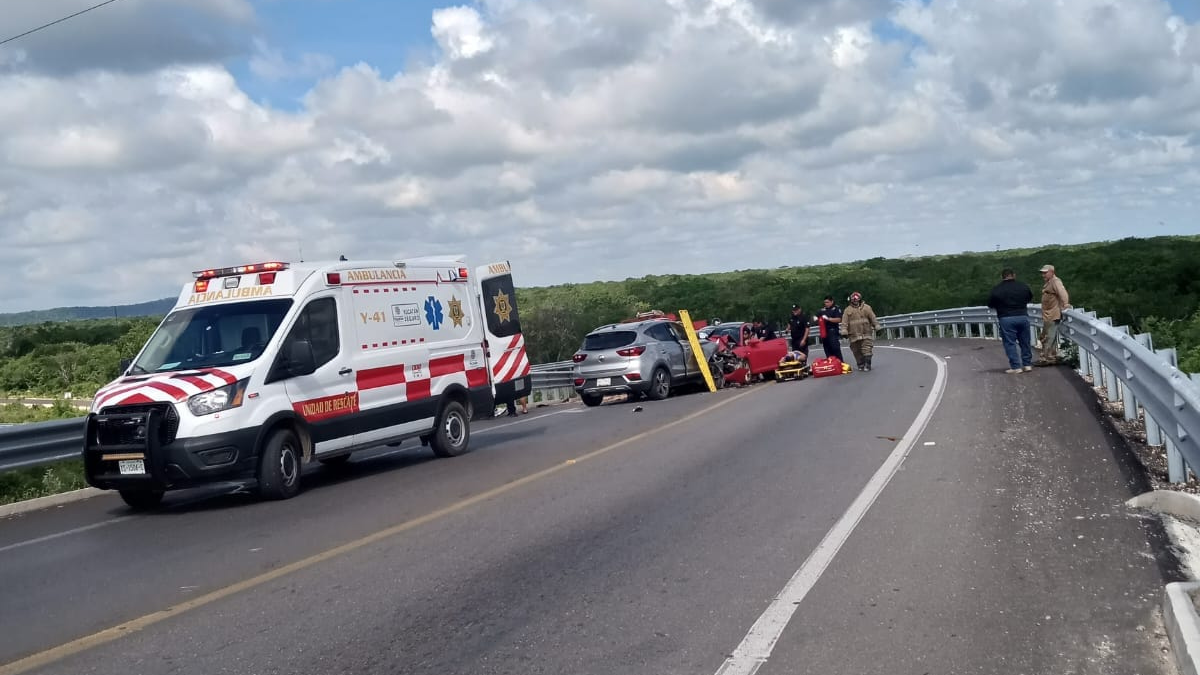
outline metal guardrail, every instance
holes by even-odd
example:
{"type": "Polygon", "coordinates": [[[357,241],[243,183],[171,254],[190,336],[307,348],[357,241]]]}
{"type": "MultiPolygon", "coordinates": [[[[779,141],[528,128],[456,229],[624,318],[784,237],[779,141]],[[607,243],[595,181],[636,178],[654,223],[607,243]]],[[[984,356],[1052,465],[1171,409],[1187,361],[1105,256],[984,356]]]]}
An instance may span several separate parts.
{"type": "Polygon", "coordinates": [[[0,428],[0,472],[25,467],[34,466],[60,460],[80,457],[82,449],[84,430],[84,418],[69,418],[37,423],[14,425],[0,428]]]}
{"type": "Polygon", "coordinates": [[[563,361],[531,366],[531,377],[534,402],[541,402],[566,401],[575,395],[573,384],[573,370],[574,363],[570,361],[563,361]]]}
{"type": "MultiPolygon", "coordinates": [[[[1176,483],[1186,482],[1187,467],[1200,467],[1200,376],[1179,371],[1175,349],[1154,350],[1150,334],[1135,334],[1126,326],[1114,325],[1112,319],[1081,308],[1065,310],[1059,334],[1078,347],[1080,356],[1077,372],[1082,376],[1091,378],[1093,386],[1104,389],[1108,402],[1122,402],[1124,418],[1132,421],[1144,416],[1148,446],[1166,446],[1169,480],[1176,483]]],[[[905,337],[909,328],[915,337],[933,337],[934,328],[944,338],[948,327],[955,338],[962,326],[966,336],[986,337],[990,326],[992,338],[999,337],[996,313],[988,307],[966,307],[883,317],[879,321],[888,338],[905,337]]],[[[1028,305],[1028,313],[1034,338],[1043,322],[1039,305],[1028,305]]]]}
{"type": "MultiPolygon", "coordinates": [[[[1105,389],[1109,401],[1123,401],[1125,418],[1132,420],[1144,413],[1148,445],[1166,445],[1172,482],[1182,482],[1186,476],[1186,465],[1200,468],[1200,383],[1178,371],[1175,350],[1154,350],[1149,334],[1132,335],[1127,327],[1113,325],[1111,319],[1078,308],[1065,312],[1060,334],[1080,347],[1079,375],[1091,377],[1095,386],[1105,389]]],[[[0,427],[0,472],[79,456],[82,441],[82,417],[48,422],[0,427]]],[[[915,338],[947,335],[974,337],[999,337],[995,312],[987,307],[966,307],[881,317],[878,323],[889,339],[906,336],[910,330],[915,338]]],[[[565,400],[573,396],[572,361],[533,365],[531,369],[532,388],[542,401],[565,400]]],[[[1039,305],[1028,305],[1032,334],[1042,325],[1039,305]]]]}

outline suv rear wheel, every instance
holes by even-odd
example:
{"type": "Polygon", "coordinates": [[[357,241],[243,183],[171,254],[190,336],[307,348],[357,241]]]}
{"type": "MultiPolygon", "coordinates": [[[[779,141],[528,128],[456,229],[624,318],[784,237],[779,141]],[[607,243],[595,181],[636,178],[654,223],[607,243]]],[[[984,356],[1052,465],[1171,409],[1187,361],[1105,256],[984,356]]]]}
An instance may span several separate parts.
{"type": "Polygon", "coordinates": [[[581,398],[584,404],[589,407],[595,407],[600,405],[603,400],[603,396],[596,394],[582,394],[581,398]]]}
{"type": "Polygon", "coordinates": [[[653,371],[651,378],[651,385],[647,394],[650,399],[655,400],[662,400],[667,398],[670,394],[671,386],[670,375],[666,369],[660,366],[653,371]]]}

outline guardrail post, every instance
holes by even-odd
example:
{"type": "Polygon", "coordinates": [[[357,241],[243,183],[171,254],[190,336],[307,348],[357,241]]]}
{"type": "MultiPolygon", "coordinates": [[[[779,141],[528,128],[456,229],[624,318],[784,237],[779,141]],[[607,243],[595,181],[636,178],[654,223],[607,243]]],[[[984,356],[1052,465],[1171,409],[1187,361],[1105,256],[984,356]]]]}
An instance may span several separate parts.
{"type": "MultiPolygon", "coordinates": [[[[1100,366],[1101,373],[1100,386],[1106,389],[1107,397],[1109,401],[1113,401],[1113,391],[1115,387],[1112,382],[1113,378],[1113,374],[1109,367],[1101,363],[1100,366]]],[[[1112,319],[1109,317],[1103,317],[1097,320],[1112,327],[1112,319]]]]}
{"type": "MultiPolygon", "coordinates": [[[[1151,419],[1147,414],[1147,429],[1148,445],[1156,445],[1161,444],[1165,445],[1168,463],[1168,478],[1171,483],[1182,483],[1186,481],[1187,468],[1182,455],[1171,439],[1162,435],[1157,423],[1154,424],[1156,435],[1160,443],[1150,444],[1150,429],[1151,419]]],[[[1172,367],[1177,367],[1178,359],[1176,350],[1172,348],[1155,350],[1156,354],[1160,356],[1172,367]]]]}
{"type": "Polygon", "coordinates": [[[938,326],[939,338],[945,338],[945,324],[939,324],[938,326]]]}
{"type": "Polygon", "coordinates": [[[932,325],[925,325],[925,335],[927,339],[932,339],[933,335],[933,329],[932,325]]]}
{"type": "MultiPolygon", "coordinates": [[[[1115,370],[1109,369],[1109,387],[1107,393],[1107,397],[1110,402],[1124,401],[1126,397],[1126,392],[1128,388],[1115,370]]],[[[1115,329],[1128,335],[1130,330],[1125,326],[1116,326],[1115,329]]]]}
{"type": "MultiPolygon", "coordinates": [[[[1141,401],[1130,391],[1129,398],[1129,403],[1127,403],[1126,420],[1136,420],[1141,410],[1141,401]],[[1130,408],[1132,411],[1132,418],[1130,415],[1130,408]]],[[[1150,334],[1146,333],[1140,333],[1133,336],[1134,341],[1139,345],[1152,352],[1152,338],[1150,334]]],[[[1149,420],[1147,420],[1147,438],[1149,438],[1149,420]]]]}

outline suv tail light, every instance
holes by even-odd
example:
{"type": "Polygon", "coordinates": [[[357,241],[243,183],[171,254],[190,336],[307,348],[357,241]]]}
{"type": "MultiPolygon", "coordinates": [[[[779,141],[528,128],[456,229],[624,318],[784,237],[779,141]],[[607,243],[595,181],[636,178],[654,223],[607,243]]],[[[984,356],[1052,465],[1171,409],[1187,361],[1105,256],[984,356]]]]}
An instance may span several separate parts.
{"type": "Polygon", "coordinates": [[[572,359],[574,363],[579,363],[583,361],[587,358],[587,354],[577,353],[573,355],[572,359]]]}
{"type": "Polygon", "coordinates": [[[630,357],[639,356],[646,351],[646,347],[642,345],[616,350],[617,355],[624,357],[630,357]]]}
{"type": "Polygon", "coordinates": [[[580,387],[584,385],[586,381],[584,378],[575,378],[574,381],[575,386],[580,386],[580,387]]]}

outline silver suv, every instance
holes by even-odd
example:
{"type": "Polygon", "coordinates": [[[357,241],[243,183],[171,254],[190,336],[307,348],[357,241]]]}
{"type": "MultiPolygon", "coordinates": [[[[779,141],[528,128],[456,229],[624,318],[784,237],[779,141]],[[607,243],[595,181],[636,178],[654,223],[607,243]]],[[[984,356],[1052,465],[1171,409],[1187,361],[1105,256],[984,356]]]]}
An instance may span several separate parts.
{"type": "MultiPolygon", "coordinates": [[[[655,400],[666,399],[674,387],[703,381],[703,376],[682,324],[668,319],[657,318],[646,320],[606,325],[595,329],[585,337],[580,350],[574,354],[574,386],[587,406],[598,406],[605,396],[624,393],[634,398],[644,394],[655,400]]],[[[705,340],[701,342],[705,362],[712,360],[718,347],[716,343],[705,340]]],[[[718,389],[724,384],[722,368],[712,368],[718,389]]]]}

